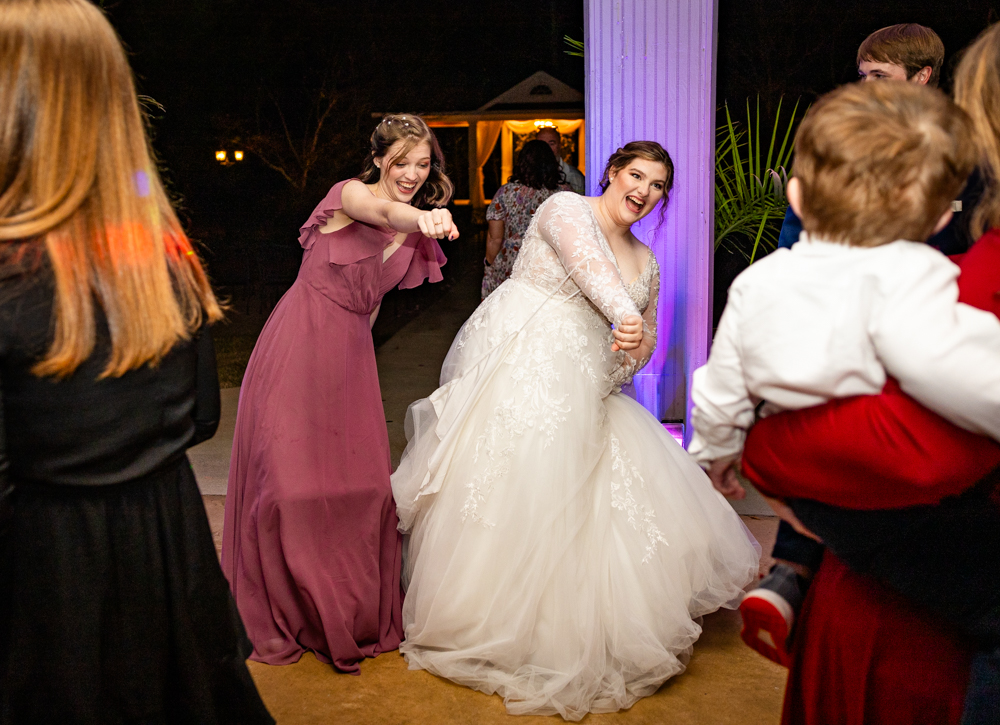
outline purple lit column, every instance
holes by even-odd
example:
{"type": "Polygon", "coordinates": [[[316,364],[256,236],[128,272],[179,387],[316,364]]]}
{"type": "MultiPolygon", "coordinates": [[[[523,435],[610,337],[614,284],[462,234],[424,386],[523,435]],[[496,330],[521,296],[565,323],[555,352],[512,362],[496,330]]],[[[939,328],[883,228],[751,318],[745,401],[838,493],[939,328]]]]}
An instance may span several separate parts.
{"type": "Polygon", "coordinates": [[[715,54],[718,0],[585,0],[586,130],[588,193],[596,194],[606,159],[619,147],[631,140],[656,140],[669,150],[677,172],[665,222],[659,228],[659,212],[654,212],[633,229],[639,239],[653,248],[661,268],[658,345],[650,364],[634,380],[639,401],[660,419],[687,419],[690,373],[707,359],[711,329],[714,189],[715,54]]]}

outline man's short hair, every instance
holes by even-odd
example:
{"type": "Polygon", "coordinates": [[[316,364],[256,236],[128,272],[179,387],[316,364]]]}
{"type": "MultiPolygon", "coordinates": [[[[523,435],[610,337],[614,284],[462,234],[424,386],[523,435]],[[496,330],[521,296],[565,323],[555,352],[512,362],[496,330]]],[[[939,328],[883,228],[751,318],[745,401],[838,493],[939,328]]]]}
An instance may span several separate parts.
{"type": "Polygon", "coordinates": [[[968,116],[939,90],[909,83],[848,84],[821,97],[806,114],[796,134],[794,172],[802,187],[801,215],[804,229],[820,237],[857,246],[876,246],[898,240],[926,241],[978,160],[968,116]]]}
{"type": "Polygon", "coordinates": [[[909,23],[889,26],[876,31],[867,37],[858,49],[857,58],[858,65],[864,61],[894,64],[904,68],[908,79],[925,67],[930,67],[932,72],[927,84],[934,87],[938,87],[945,51],[943,43],[934,30],[918,24],[909,23]]]}

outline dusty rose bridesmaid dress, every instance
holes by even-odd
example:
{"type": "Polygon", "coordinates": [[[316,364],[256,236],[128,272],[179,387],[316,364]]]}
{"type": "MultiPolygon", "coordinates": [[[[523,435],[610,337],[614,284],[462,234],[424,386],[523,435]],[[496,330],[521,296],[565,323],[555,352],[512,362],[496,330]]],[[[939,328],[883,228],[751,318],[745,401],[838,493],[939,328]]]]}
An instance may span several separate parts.
{"type": "Polygon", "coordinates": [[[240,395],[226,502],[222,564],[254,649],[252,659],[271,664],[292,664],[308,649],[343,672],[358,673],[360,660],[397,648],[402,638],[400,573],[401,542],[390,484],[390,453],[369,320],[384,294],[395,285],[405,288],[442,280],[440,266],[446,261],[436,241],[414,232],[383,264],[382,255],[394,232],[357,222],[327,235],[318,231],[340,206],[344,181],[334,186],[300,231],[304,253],[298,277],[272,313],[257,342],[246,371],[240,395]]]}

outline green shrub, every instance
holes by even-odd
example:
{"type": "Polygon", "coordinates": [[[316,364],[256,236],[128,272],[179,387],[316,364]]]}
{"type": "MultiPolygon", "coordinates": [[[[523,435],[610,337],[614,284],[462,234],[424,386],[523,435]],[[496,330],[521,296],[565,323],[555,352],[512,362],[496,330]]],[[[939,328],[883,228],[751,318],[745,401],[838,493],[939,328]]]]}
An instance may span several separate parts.
{"type": "Polygon", "coordinates": [[[770,135],[762,131],[759,97],[752,116],[748,98],[746,128],[733,120],[728,104],[725,105],[726,122],[717,129],[714,230],[716,249],[723,247],[740,254],[750,263],[776,248],[782,221],[788,204],[785,194],[794,141],[793,134],[799,102],[795,103],[790,116],[785,122],[781,120],[782,101],[780,99],[770,135]],[[766,156],[762,153],[767,142],[766,156]]]}

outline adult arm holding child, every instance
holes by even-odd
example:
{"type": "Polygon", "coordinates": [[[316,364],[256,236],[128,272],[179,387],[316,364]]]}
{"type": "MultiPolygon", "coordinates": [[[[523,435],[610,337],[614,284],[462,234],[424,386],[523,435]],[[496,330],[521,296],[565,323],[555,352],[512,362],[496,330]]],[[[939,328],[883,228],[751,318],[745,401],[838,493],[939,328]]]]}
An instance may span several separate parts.
{"type": "MultiPolygon", "coordinates": [[[[880,395],[835,400],[811,409],[777,414],[758,422],[748,435],[741,470],[757,488],[776,496],[799,497],[860,510],[882,509],[939,503],[942,499],[961,493],[1000,464],[1000,445],[989,438],[961,429],[907,396],[891,378],[880,395]]],[[[1000,269],[1000,231],[989,231],[960,262],[959,300],[1000,316],[1000,291],[995,270],[1000,269]]]]}

